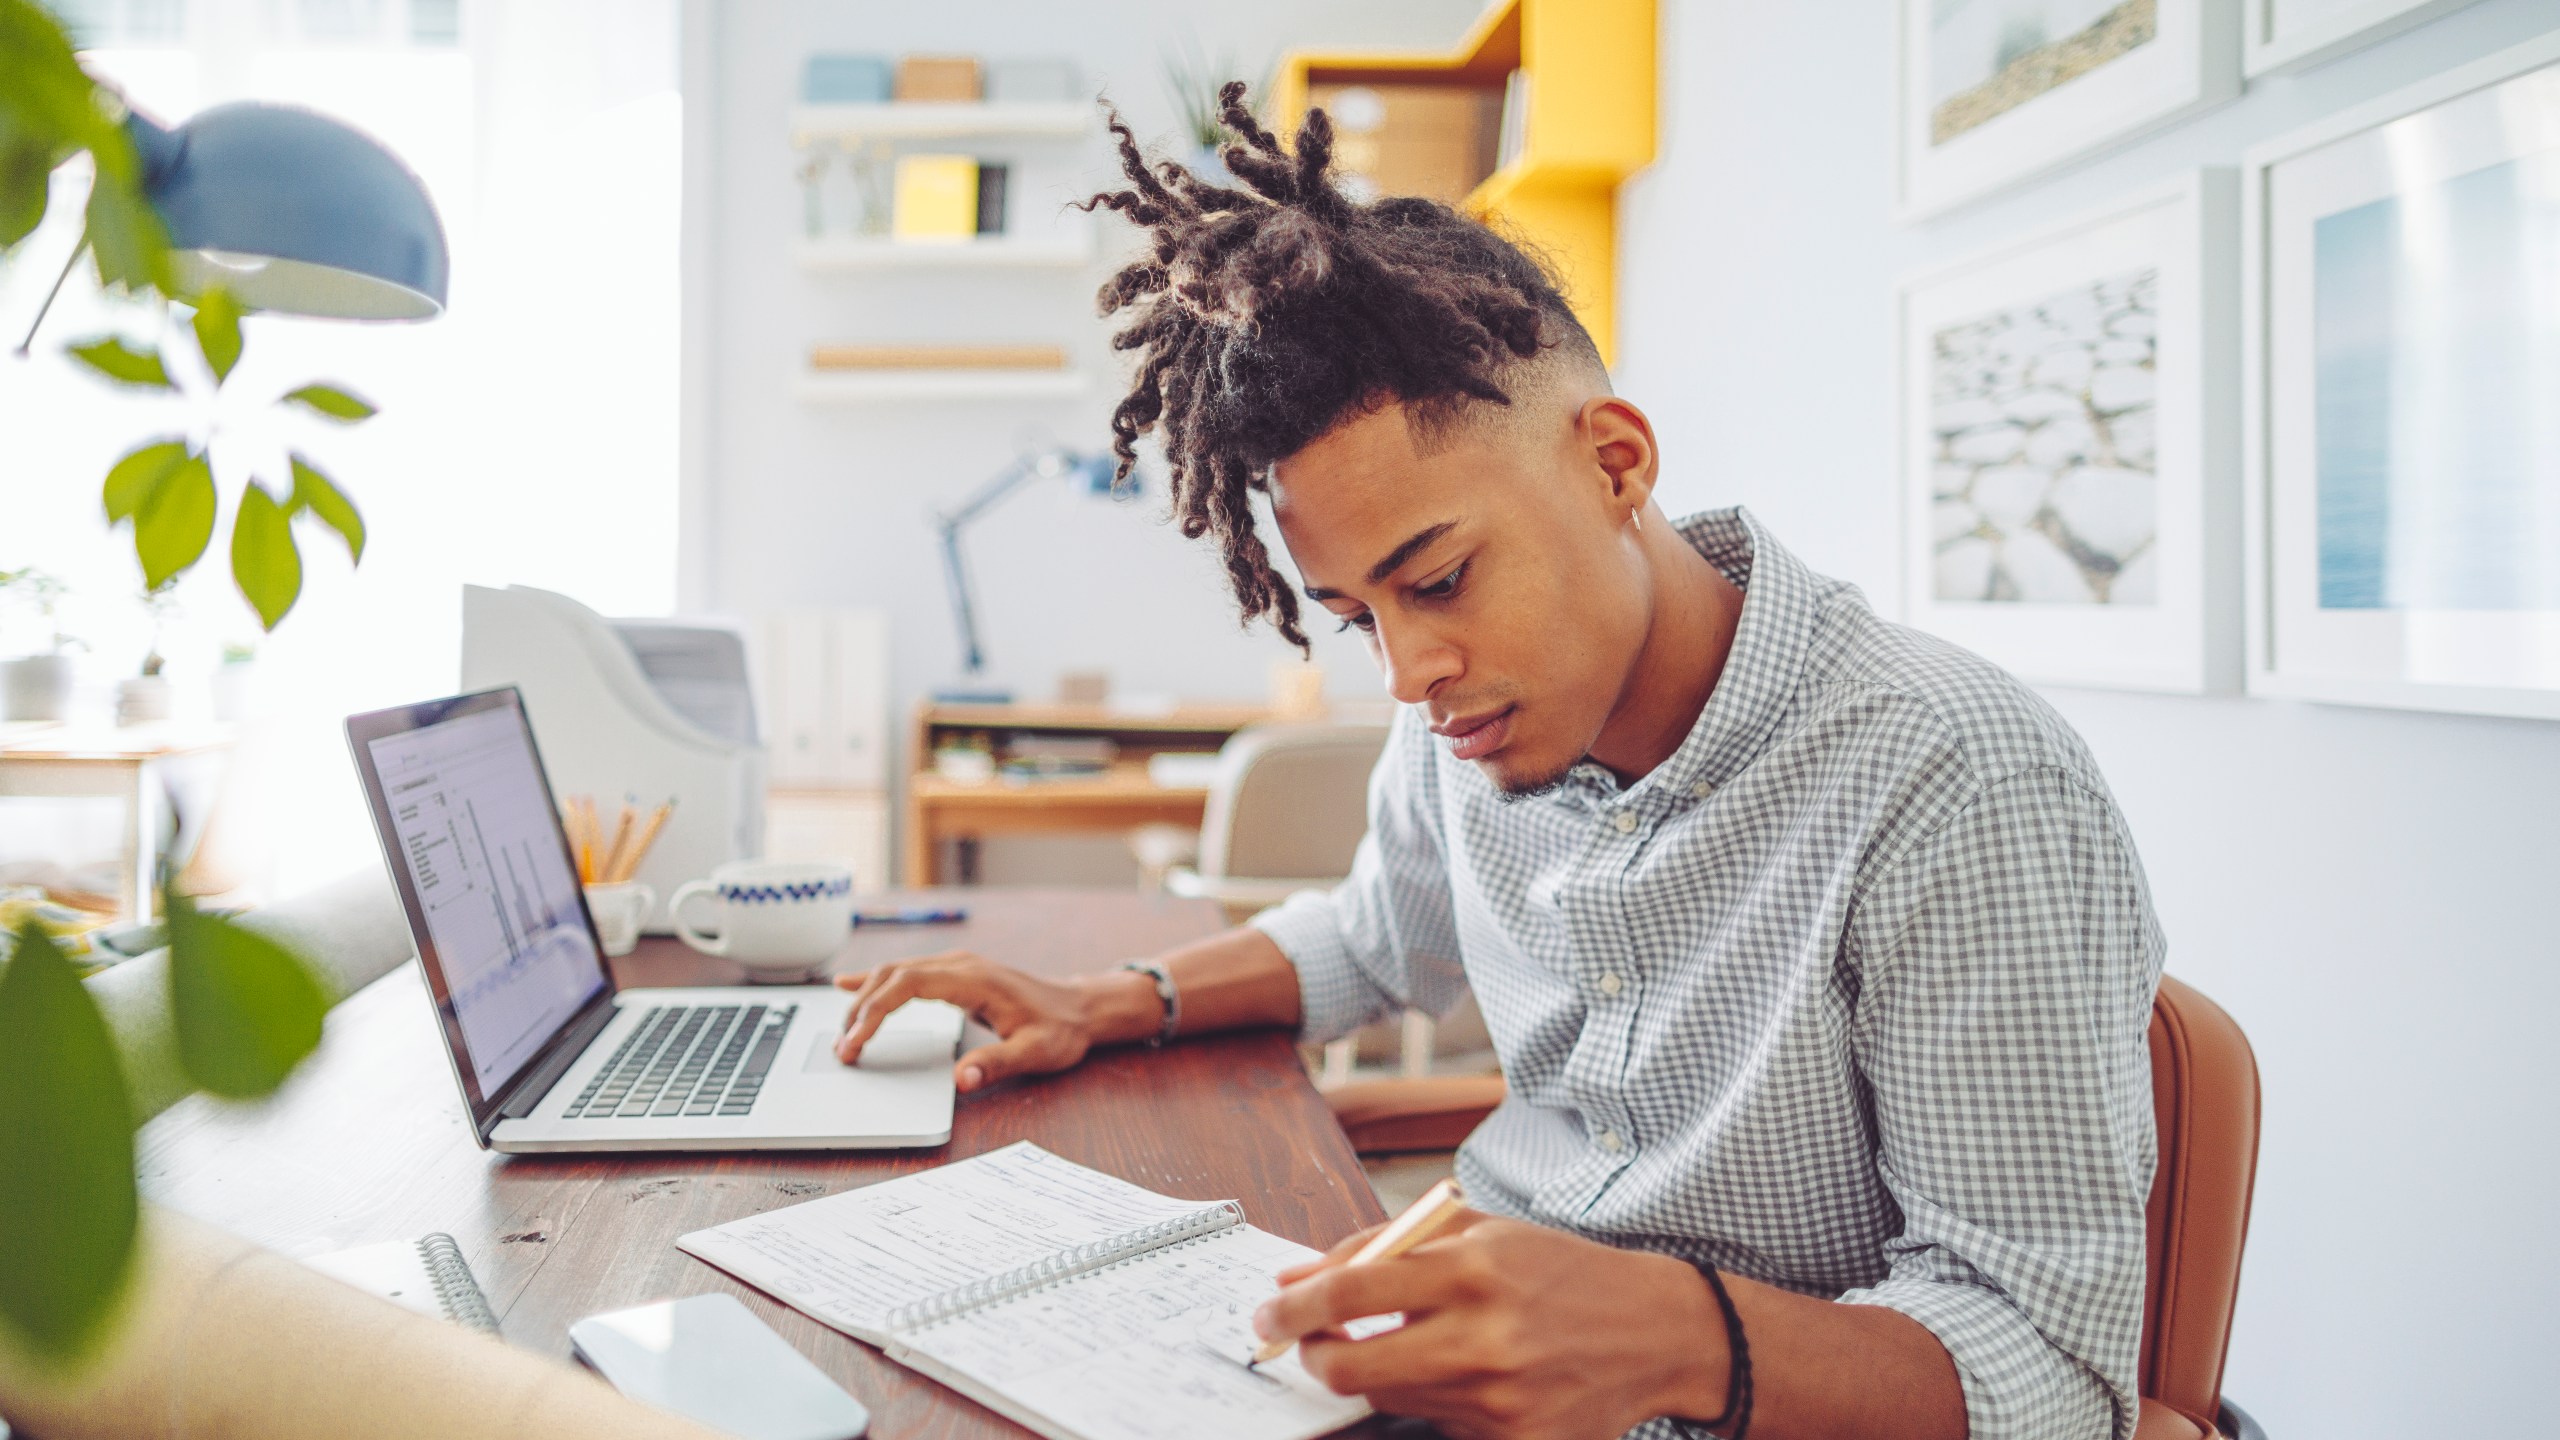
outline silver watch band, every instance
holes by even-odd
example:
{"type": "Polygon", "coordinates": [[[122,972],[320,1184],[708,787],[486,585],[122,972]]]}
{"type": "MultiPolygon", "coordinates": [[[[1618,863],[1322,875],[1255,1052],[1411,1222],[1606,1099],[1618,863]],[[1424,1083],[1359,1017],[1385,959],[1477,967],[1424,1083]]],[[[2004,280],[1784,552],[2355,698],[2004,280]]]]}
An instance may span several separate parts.
{"type": "Polygon", "coordinates": [[[1158,1033],[1147,1041],[1150,1047],[1158,1047],[1178,1034],[1180,1015],[1180,994],[1170,975],[1163,966],[1151,961],[1132,961],[1124,964],[1123,969],[1151,977],[1158,996],[1164,1007],[1164,1017],[1158,1033]]]}

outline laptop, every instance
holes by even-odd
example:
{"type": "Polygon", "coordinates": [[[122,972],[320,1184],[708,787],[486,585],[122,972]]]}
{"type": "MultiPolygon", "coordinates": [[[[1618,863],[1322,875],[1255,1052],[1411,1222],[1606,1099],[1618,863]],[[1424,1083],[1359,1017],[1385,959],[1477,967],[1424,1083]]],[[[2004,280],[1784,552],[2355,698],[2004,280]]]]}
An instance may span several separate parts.
{"type": "Polygon", "coordinates": [[[913,1001],[892,1015],[853,1067],[832,1053],[852,996],[829,985],[619,989],[605,960],[519,693],[511,687],[351,716],[346,725],[354,757],[478,1143],[501,1152],[923,1148],[948,1142],[955,1104],[951,1071],[964,1017],[942,1002],[913,1001]]]}

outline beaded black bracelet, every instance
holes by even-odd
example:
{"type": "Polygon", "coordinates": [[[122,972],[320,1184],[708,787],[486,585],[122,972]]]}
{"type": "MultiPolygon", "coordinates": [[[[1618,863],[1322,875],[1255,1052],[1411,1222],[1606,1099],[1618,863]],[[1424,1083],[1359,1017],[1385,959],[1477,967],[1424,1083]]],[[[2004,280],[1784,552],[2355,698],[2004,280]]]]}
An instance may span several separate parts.
{"type": "Polygon", "coordinates": [[[1747,1338],[1740,1316],[1716,1267],[1706,1262],[1694,1262],[1713,1292],[1725,1324],[1729,1350],[1728,1392],[1725,1413],[1703,1423],[1708,1430],[1720,1430],[1729,1423],[1733,1426],[1727,1440],[1745,1440],[1752,1414],[1754,1387],[1747,1338]]]}

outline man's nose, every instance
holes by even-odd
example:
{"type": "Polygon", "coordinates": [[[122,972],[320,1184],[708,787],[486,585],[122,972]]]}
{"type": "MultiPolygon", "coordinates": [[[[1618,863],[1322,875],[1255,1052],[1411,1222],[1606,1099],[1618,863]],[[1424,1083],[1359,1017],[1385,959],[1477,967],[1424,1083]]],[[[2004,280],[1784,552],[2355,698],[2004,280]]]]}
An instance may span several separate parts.
{"type": "Polygon", "coordinates": [[[1412,626],[1391,627],[1380,621],[1376,639],[1378,654],[1388,691],[1398,702],[1415,706],[1427,700],[1438,686],[1464,673],[1464,661],[1457,649],[1426,629],[1412,626]]]}

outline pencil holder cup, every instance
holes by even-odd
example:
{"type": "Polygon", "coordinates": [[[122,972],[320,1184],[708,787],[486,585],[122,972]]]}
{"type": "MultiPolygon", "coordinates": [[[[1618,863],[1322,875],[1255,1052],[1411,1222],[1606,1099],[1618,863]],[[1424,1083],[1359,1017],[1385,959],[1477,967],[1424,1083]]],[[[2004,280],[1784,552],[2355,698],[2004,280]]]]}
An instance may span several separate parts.
{"type": "Polygon", "coordinates": [[[746,860],[716,867],[710,879],[689,882],[677,889],[669,902],[669,917],[678,936],[698,950],[737,961],[752,983],[796,983],[847,945],[854,905],[852,873],[842,866],[746,860]],[[717,933],[706,933],[688,918],[688,906],[707,901],[718,909],[717,933]]]}
{"type": "Polygon", "coordinates": [[[590,884],[584,887],[589,910],[596,927],[598,937],[606,956],[626,956],[635,948],[644,921],[654,908],[657,896],[652,888],[638,881],[590,884]]]}

